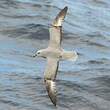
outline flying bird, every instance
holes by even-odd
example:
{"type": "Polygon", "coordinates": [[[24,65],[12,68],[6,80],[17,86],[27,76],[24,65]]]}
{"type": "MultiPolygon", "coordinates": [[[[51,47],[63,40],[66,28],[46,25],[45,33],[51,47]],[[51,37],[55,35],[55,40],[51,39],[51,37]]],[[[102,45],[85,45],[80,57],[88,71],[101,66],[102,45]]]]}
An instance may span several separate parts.
{"type": "Polygon", "coordinates": [[[46,49],[42,49],[36,52],[34,56],[33,57],[37,56],[42,57],[47,59],[47,63],[46,68],[44,72],[44,80],[47,92],[48,92],[48,96],[49,96],[53,104],[56,106],[57,100],[57,94],[56,85],[55,80],[56,82],[56,77],[58,69],[60,59],[61,60],[69,60],[74,61],[76,60],[78,56],[76,52],[74,51],[66,51],[61,47],[62,35],[62,22],[63,22],[67,12],[68,8],[67,5],[65,8],[61,10],[54,20],[50,28],[49,27],[50,39],[49,44],[47,48],[46,49]]]}

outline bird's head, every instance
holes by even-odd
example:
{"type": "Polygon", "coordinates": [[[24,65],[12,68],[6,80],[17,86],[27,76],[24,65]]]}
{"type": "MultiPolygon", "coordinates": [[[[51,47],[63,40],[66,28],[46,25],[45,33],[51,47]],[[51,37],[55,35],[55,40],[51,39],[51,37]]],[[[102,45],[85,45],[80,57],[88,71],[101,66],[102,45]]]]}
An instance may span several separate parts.
{"type": "Polygon", "coordinates": [[[44,57],[44,51],[43,50],[39,50],[32,56],[34,57],[38,56],[39,57],[44,57]]]}

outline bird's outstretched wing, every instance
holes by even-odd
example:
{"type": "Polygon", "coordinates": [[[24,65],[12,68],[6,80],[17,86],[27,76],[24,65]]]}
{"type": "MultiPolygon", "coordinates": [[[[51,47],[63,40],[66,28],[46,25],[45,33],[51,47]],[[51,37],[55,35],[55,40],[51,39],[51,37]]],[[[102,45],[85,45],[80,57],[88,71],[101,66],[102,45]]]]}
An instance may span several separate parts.
{"type": "Polygon", "coordinates": [[[49,47],[56,48],[60,48],[62,37],[62,23],[66,15],[68,8],[66,7],[63,9],[62,9],[54,20],[52,24],[52,25],[49,30],[50,34],[50,38],[49,47]]]}
{"type": "Polygon", "coordinates": [[[48,95],[50,98],[53,104],[56,106],[57,98],[57,94],[55,82],[56,77],[58,69],[59,61],[58,59],[52,58],[47,58],[47,65],[45,70],[44,77],[46,87],[48,94],[48,95]]]}

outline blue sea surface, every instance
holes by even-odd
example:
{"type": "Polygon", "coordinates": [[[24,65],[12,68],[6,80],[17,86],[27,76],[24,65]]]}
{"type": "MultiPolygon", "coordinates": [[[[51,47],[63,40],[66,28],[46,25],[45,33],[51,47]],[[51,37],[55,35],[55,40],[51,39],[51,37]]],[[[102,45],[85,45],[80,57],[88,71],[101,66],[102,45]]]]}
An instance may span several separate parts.
{"type": "Polygon", "coordinates": [[[110,0],[0,0],[0,110],[64,110],[110,110],[110,0]],[[68,6],[68,11],[67,15],[63,24],[63,38],[62,47],[67,50],[75,50],[78,54],[78,58],[76,62],[64,61],[60,63],[58,71],[56,84],[58,92],[58,96],[57,108],[54,107],[49,98],[47,94],[43,80],[44,76],[44,72],[46,63],[46,60],[42,58],[32,58],[31,56],[38,50],[44,48],[48,46],[49,37],[49,33],[48,29],[58,12],[66,6],[68,6]]]}

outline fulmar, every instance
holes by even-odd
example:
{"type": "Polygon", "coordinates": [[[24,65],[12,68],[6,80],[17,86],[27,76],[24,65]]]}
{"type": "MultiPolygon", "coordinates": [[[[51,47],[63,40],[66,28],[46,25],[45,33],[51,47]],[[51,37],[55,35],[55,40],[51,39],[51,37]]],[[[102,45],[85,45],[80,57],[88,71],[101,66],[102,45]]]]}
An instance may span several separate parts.
{"type": "Polygon", "coordinates": [[[58,71],[59,61],[64,60],[69,60],[74,61],[76,60],[78,56],[76,52],[74,51],[66,51],[61,47],[62,35],[62,22],[63,22],[67,12],[68,8],[67,6],[65,7],[63,7],[65,8],[61,10],[54,20],[52,24],[49,29],[50,37],[50,39],[48,47],[46,49],[42,49],[36,52],[34,56],[32,57],[39,56],[37,57],[42,57],[47,59],[47,63],[46,68],[44,74],[44,80],[47,92],[48,92],[48,96],[49,96],[53,104],[56,106],[57,101],[57,97],[56,82],[55,84],[57,72],[58,71]]]}

